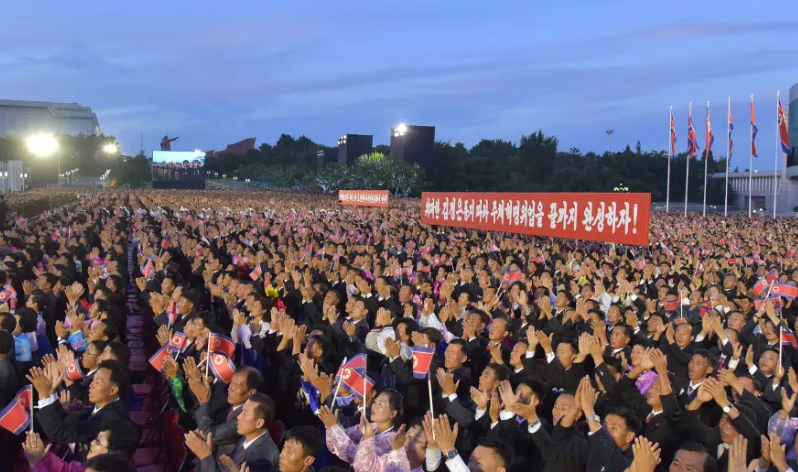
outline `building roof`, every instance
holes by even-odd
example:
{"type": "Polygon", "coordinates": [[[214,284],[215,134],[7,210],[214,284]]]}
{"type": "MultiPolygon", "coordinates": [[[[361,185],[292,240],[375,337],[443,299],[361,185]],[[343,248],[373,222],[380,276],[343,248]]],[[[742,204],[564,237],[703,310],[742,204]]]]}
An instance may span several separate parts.
{"type": "Polygon", "coordinates": [[[59,102],[31,101],[0,99],[0,107],[21,108],[37,108],[47,110],[54,118],[65,119],[91,119],[96,129],[100,129],[99,121],[96,114],[92,111],[91,107],[83,106],[77,103],[59,102]]]}

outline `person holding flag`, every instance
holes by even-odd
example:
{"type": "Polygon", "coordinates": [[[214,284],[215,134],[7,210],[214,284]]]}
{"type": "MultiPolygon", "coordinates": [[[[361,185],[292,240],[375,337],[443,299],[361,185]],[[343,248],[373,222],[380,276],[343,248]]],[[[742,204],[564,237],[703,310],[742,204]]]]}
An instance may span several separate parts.
{"type": "Polygon", "coordinates": [[[354,466],[355,472],[370,472],[374,462],[364,461],[355,461],[358,455],[369,457],[386,455],[394,449],[392,444],[395,436],[404,434],[403,415],[403,396],[395,390],[385,390],[376,398],[371,406],[370,415],[361,415],[360,424],[349,428],[345,430],[338,422],[338,413],[334,414],[325,406],[319,410],[319,417],[326,428],[326,441],[328,449],[340,459],[354,466]]]}

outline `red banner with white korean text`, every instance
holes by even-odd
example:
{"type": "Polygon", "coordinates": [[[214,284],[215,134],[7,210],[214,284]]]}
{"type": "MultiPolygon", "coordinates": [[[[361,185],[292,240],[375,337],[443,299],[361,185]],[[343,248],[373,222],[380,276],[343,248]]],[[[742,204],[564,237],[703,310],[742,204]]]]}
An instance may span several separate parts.
{"type": "Polygon", "coordinates": [[[339,190],[339,203],[343,205],[371,206],[384,207],[389,207],[389,190],[339,190]]]}
{"type": "Polygon", "coordinates": [[[643,193],[486,193],[454,192],[430,193],[424,192],[421,199],[422,224],[448,226],[561,238],[587,240],[643,246],[648,245],[651,201],[651,194],[643,193]]]}

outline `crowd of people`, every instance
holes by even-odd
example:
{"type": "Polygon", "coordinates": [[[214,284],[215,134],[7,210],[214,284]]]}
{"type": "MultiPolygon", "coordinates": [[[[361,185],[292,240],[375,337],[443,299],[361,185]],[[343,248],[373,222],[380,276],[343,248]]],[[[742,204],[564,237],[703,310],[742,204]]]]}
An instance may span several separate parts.
{"type": "Polygon", "coordinates": [[[648,248],[421,225],[417,201],[404,200],[384,209],[340,206],[335,198],[301,193],[172,191],[105,192],[6,230],[0,241],[7,250],[0,275],[0,405],[12,406],[30,384],[34,409],[32,425],[16,433],[0,429],[0,470],[105,471],[342,472],[509,472],[520,471],[607,472],[795,470],[798,447],[798,347],[794,298],[798,293],[798,220],[653,213],[648,248]],[[140,453],[154,438],[161,453],[147,459],[140,453]],[[181,432],[179,449],[166,438],[175,428],[181,432]],[[141,421],[140,409],[155,412],[141,421]]]}
{"type": "Polygon", "coordinates": [[[153,162],[152,167],[154,180],[173,180],[190,181],[205,180],[207,172],[202,169],[203,163],[199,161],[184,161],[182,162],[153,162]]]}

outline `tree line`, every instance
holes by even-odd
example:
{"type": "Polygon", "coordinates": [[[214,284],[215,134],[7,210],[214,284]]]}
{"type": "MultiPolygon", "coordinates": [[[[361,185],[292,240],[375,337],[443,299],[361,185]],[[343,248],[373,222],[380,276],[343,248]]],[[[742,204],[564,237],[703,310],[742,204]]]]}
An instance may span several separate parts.
{"type": "MultiPolygon", "coordinates": [[[[667,151],[643,151],[638,141],[633,150],[630,146],[619,152],[582,153],[577,147],[561,151],[557,137],[539,130],[516,141],[483,139],[470,148],[460,142],[436,141],[432,160],[426,169],[391,160],[389,146],[377,145],[372,154],[361,157],[355,165],[345,169],[333,163],[317,170],[317,152],[330,148],[303,136],[295,138],[284,133],[274,144],[264,143],[242,155],[221,154],[207,159],[205,167],[211,176],[247,178],[263,186],[273,188],[304,188],[333,191],[344,188],[387,189],[401,195],[418,195],[421,191],[524,192],[610,192],[621,183],[632,192],[652,193],[652,201],[665,201],[668,163],[667,151]]],[[[150,179],[148,155],[120,158],[102,155],[102,146],[116,140],[111,136],[58,136],[62,146],[62,171],[79,167],[82,175],[98,175],[109,168],[120,183],[140,184],[150,179]]],[[[14,136],[0,138],[0,160],[19,159],[32,167],[34,183],[55,182],[54,164],[29,156],[22,140],[14,136]]],[[[671,202],[684,201],[686,154],[679,154],[671,163],[671,202]]],[[[704,161],[695,158],[690,160],[689,200],[694,203],[703,201],[704,161]]],[[[707,200],[709,204],[723,204],[725,181],[708,179],[707,200]]],[[[708,173],[725,172],[726,158],[717,159],[710,153],[707,165],[708,173]]]]}

